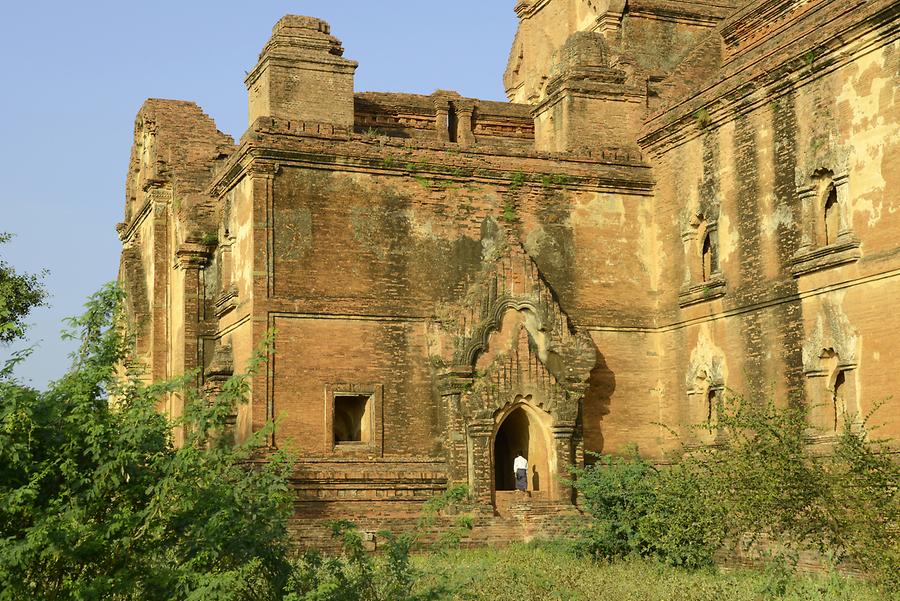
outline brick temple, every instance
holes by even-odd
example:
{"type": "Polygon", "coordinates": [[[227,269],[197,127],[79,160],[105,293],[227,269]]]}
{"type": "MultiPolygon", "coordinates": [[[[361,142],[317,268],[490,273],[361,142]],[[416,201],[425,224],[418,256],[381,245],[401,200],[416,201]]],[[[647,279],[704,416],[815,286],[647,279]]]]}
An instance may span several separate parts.
{"type": "MultiPolygon", "coordinates": [[[[520,0],[514,7],[520,21],[504,80],[509,102],[484,101],[441,89],[430,95],[354,91],[355,68],[327,23],[312,17],[286,16],[280,20],[245,81],[249,99],[248,129],[237,144],[191,102],[151,99],[138,112],[127,180],[121,273],[147,379],[164,379],[197,369],[202,386],[212,389],[241,371],[268,331],[276,331],[273,354],[252,379],[252,399],[233,416],[238,439],[277,419],[269,444],[297,450],[297,520],[301,539],[321,520],[346,516],[374,529],[411,523],[425,500],[454,483],[469,484],[485,537],[528,536],[539,518],[572,512],[572,490],[558,478],[590,452],[616,453],[633,444],[655,459],[680,443],[713,444],[719,435],[686,427],[715,418],[724,394],[735,393],[808,406],[811,443],[826,445],[849,419],[856,423],[878,403],[879,435],[899,437],[900,317],[892,311],[900,292],[900,3],[893,0],[520,0]],[[519,449],[529,458],[529,495],[515,496],[511,461],[519,449]]],[[[179,416],[184,400],[172,394],[160,409],[179,416]]]]}

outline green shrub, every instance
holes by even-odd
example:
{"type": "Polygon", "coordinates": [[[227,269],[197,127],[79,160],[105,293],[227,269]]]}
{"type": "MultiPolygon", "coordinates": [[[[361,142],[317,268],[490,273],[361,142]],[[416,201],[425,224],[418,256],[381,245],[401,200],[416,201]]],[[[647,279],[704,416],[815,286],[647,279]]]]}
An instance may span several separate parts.
{"type": "Polygon", "coordinates": [[[518,218],[515,204],[510,200],[505,202],[503,206],[503,211],[502,218],[504,222],[510,223],[515,222],[518,218]]]}
{"type": "Polygon", "coordinates": [[[474,518],[471,513],[460,513],[469,499],[469,487],[464,484],[454,484],[442,493],[431,498],[424,503],[415,531],[408,538],[411,546],[422,547],[422,538],[433,533],[438,518],[442,512],[450,512],[457,513],[453,526],[443,531],[435,542],[431,544],[430,550],[439,552],[451,548],[458,548],[462,539],[474,528],[474,518]]]}
{"type": "Polygon", "coordinates": [[[640,457],[634,447],[626,457],[599,456],[597,462],[586,468],[573,470],[574,482],[584,508],[594,519],[580,537],[580,546],[583,551],[597,558],[618,558],[630,555],[653,556],[673,565],[695,568],[712,563],[714,554],[721,544],[723,534],[718,507],[708,496],[693,466],[684,463],[660,470],[640,457]]]}
{"type": "MultiPolygon", "coordinates": [[[[751,402],[735,395],[723,400],[715,425],[725,443],[686,450],[667,466],[656,468],[634,452],[623,458],[602,456],[594,465],[572,471],[581,504],[594,519],[580,536],[581,549],[596,557],[613,558],[633,554],[658,558],[670,564],[692,568],[711,564],[717,551],[729,545],[741,544],[760,557],[768,548],[791,557],[805,551],[815,551],[825,560],[837,565],[848,561],[877,577],[886,589],[900,588],[900,465],[892,458],[888,441],[874,440],[867,418],[861,423],[846,415],[845,427],[828,453],[811,446],[805,409],[797,406],[779,407],[773,402],[751,402]]],[[[709,423],[695,426],[708,430],[709,423]]]]}
{"type": "Polygon", "coordinates": [[[343,553],[336,557],[326,557],[316,551],[309,551],[297,562],[285,601],[410,601],[431,598],[431,591],[412,592],[418,575],[410,563],[411,537],[397,537],[388,532],[380,532],[378,536],[383,542],[380,546],[381,554],[375,555],[366,550],[362,535],[350,521],[336,521],[331,524],[332,534],[342,542],[343,553]]]}
{"type": "Polygon", "coordinates": [[[650,482],[657,472],[656,468],[642,459],[634,447],[627,457],[599,456],[592,466],[573,469],[574,483],[584,508],[594,519],[582,538],[583,550],[595,557],[614,558],[642,552],[646,546],[641,534],[641,522],[654,502],[654,493],[650,482]]]}
{"type": "Polygon", "coordinates": [[[732,396],[723,406],[718,419],[718,427],[726,433],[727,445],[701,449],[695,457],[704,485],[723,504],[725,527],[735,541],[739,538],[752,543],[761,538],[776,542],[787,554],[813,550],[836,565],[849,561],[879,578],[887,586],[900,588],[900,544],[900,465],[891,457],[889,441],[875,439],[870,416],[861,421],[845,415],[843,429],[832,446],[823,450],[810,446],[810,432],[804,408],[799,406],[778,407],[774,402],[755,402],[732,396]]]}
{"type": "Polygon", "coordinates": [[[723,543],[725,536],[724,509],[716,497],[715,492],[707,487],[697,466],[687,459],[654,473],[649,483],[653,492],[652,502],[639,525],[639,531],[645,546],[645,554],[655,557],[671,565],[693,569],[713,564],[716,553],[723,543]]]}

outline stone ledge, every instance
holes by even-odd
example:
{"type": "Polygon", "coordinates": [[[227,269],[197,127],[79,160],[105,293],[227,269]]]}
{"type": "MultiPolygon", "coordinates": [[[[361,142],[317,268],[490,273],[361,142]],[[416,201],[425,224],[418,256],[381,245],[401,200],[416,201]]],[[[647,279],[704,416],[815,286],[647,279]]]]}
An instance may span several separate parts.
{"type": "Polygon", "coordinates": [[[221,318],[228,313],[237,307],[238,291],[236,287],[231,288],[222,292],[216,300],[214,305],[215,309],[215,314],[217,318],[221,318]]]}
{"type": "Polygon", "coordinates": [[[726,292],[726,283],[724,279],[720,274],[715,274],[712,279],[698,284],[686,286],[681,289],[678,296],[678,301],[679,307],[683,308],[695,304],[723,297],[726,292]]]}
{"type": "Polygon", "coordinates": [[[794,277],[798,277],[811,273],[858,261],[861,257],[860,242],[856,237],[846,236],[844,240],[840,240],[836,243],[804,252],[799,252],[791,259],[791,272],[794,277]]]}

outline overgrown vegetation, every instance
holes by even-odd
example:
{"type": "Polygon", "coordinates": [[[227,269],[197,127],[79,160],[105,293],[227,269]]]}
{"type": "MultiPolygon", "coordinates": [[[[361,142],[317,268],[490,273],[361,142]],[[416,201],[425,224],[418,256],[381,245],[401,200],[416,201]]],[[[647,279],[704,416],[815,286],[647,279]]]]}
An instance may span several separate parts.
{"type": "MultiPolygon", "coordinates": [[[[348,522],[334,523],[334,534],[342,540],[344,552],[336,558],[313,553],[295,556],[286,526],[293,507],[293,494],[287,480],[293,464],[284,452],[263,452],[267,428],[237,445],[226,426],[248,393],[248,379],[264,358],[268,346],[259,350],[245,375],[232,377],[216,395],[202,395],[193,384],[195,373],[171,382],[145,385],[138,372],[129,370],[131,344],[121,325],[122,290],[111,285],[90,299],[85,315],[70,321],[71,333],[81,343],[68,373],[43,393],[18,383],[11,374],[16,363],[29,357],[22,353],[0,368],[0,600],[41,599],[183,600],[394,601],[433,598],[437,591],[412,591],[419,575],[410,565],[410,549],[432,528],[437,515],[467,498],[466,487],[454,487],[427,503],[417,531],[404,536],[379,533],[381,554],[366,552],[361,534],[348,522]],[[157,410],[160,403],[173,396],[184,399],[184,415],[173,419],[157,410]],[[183,433],[183,445],[174,445],[175,430],[183,433]]],[[[471,518],[462,514],[439,541],[442,549],[452,547],[471,526],[471,518]]]]}
{"type": "Polygon", "coordinates": [[[217,246],[219,241],[217,233],[213,232],[204,233],[201,239],[201,244],[208,246],[217,246]]]}
{"type": "Polygon", "coordinates": [[[509,191],[515,191],[521,189],[527,181],[527,175],[523,172],[519,171],[511,174],[510,177],[510,183],[508,187],[509,191]]]}
{"type": "Polygon", "coordinates": [[[576,486],[586,510],[594,518],[579,536],[577,546],[582,552],[599,559],[615,559],[634,555],[655,557],[674,565],[693,569],[710,565],[724,538],[723,510],[709,489],[704,487],[701,477],[685,461],[660,470],[641,458],[634,449],[628,457],[602,456],[593,466],[575,470],[576,486]]]}
{"type": "Polygon", "coordinates": [[[295,575],[290,584],[291,592],[285,597],[285,601],[409,601],[432,598],[432,591],[412,591],[417,575],[410,562],[410,537],[396,537],[387,532],[378,533],[384,541],[379,556],[374,555],[365,548],[363,536],[351,522],[339,521],[332,524],[332,534],[342,541],[343,555],[327,557],[316,551],[306,552],[295,566],[295,575]]]}
{"type": "Polygon", "coordinates": [[[699,128],[704,129],[710,125],[711,121],[711,116],[709,112],[706,108],[701,108],[694,112],[693,116],[699,128]]]}
{"type": "Polygon", "coordinates": [[[612,558],[634,555],[657,558],[672,565],[696,568],[712,564],[717,552],[739,550],[757,554],[774,553],[778,561],[795,561],[799,554],[810,550],[834,565],[851,564],[877,577],[886,590],[900,590],[900,491],[900,469],[884,442],[876,439],[865,421],[854,425],[851,418],[827,454],[809,445],[809,429],[803,407],[778,407],[773,403],[755,403],[733,396],[722,404],[715,427],[724,435],[725,443],[687,450],[665,467],[655,467],[634,453],[624,458],[602,457],[592,466],[575,470],[575,485],[594,520],[578,542],[583,550],[596,558],[612,558]]]}
{"type": "Polygon", "coordinates": [[[439,517],[445,513],[451,513],[456,516],[452,527],[444,529],[440,534],[436,541],[430,543],[428,548],[433,551],[438,551],[458,547],[461,539],[473,529],[474,519],[470,512],[465,511],[469,495],[468,485],[456,484],[451,486],[441,494],[433,497],[425,502],[415,531],[407,535],[409,543],[409,548],[417,547],[421,549],[423,545],[423,537],[428,535],[432,532],[439,517]]]}
{"type": "Polygon", "coordinates": [[[515,222],[518,218],[516,207],[512,199],[507,198],[503,205],[503,211],[502,218],[506,223],[510,223],[515,222]]]}
{"type": "Polygon", "coordinates": [[[297,564],[288,600],[305,601],[408,601],[444,598],[447,591],[442,582],[424,582],[425,570],[415,569],[411,562],[411,551],[417,549],[440,555],[457,548],[462,537],[472,529],[472,516],[459,510],[466,504],[468,497],[468,486],[456,485],[426,502],[415,530],[397,536],[385,530],[377,534],[380,553],[375,555],[366,550],[363,536],[351,521],[338,521],[331,524],[332,534],[341,541],[343,551],[340,556],[326,557],[316,551],[306,552],[297,564]],[[433,541],[438,516],[446,511],[456,514],[454,525],[444,531],[433,541]]]}
{"type": "Polygon", "coordinates": [[[0,371],[0,599],[281,599],[291,573],[286,522],[292,506],[286,477],[291,465],[284,453],[268,453],[265,462],[254,462],[261,436],[239,445],[223,434],[227,418],[248,393],[246,376],[232,378],[215,398],[205,400],[189,385],[190,375],[179,381],[145,386],[135,373],[119,374],[119,366],[127,363],[129,343],[115,325],[122,292],[109,286],[89,300],[85,315],[70,322],[81,343],[69,372],[43,393],[17,383],[11,376],[14,359],[0,371]],[[174,423],[184,431],[185,443],[177,448],[173,443],[173,426],[156,406],[169,395],[184,395],[186,413],[174,423]]]}

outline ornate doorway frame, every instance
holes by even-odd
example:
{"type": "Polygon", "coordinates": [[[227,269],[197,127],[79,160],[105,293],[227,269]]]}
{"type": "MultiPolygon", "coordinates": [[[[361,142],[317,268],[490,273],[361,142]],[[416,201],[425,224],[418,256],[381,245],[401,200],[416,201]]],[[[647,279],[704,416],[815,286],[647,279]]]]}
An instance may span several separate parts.
{"type": "MultiPolygon", "coordinates": [[[[567,475],[574,460],[576,428],[589,378],[597,359],[597,351],[590,337],[575,329],[533,261],[520,244],[508,239],[490,242],[498,257],[482,263],[482,269],[457,307],[453,307],[452,315],[439,325],[454,342],[452,353],[438,373],[438,387],[446,437],[449,479],[453,482],[467,482],[476,500],[489,505],[494,501],[494,439],[504,416],[513,410],[517,400],[528,398],[529,408],[548,414],[548,456],[555,456],[555,470],[549,470],[548,480],[567,475]]],[[[552,484],[553,500],[572,503],[572,489],[559,481],[552,484]]]]}

